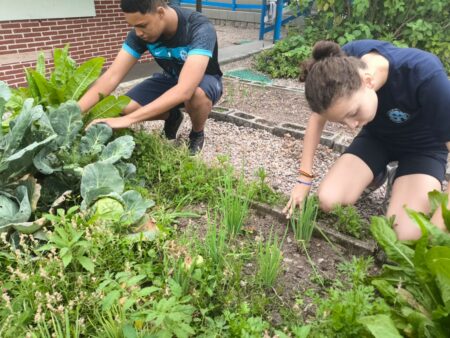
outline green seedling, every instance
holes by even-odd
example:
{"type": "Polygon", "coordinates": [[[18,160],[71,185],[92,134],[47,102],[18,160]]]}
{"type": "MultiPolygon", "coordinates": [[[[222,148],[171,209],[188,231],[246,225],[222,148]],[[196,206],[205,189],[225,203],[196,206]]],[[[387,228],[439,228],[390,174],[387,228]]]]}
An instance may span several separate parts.
{"type": "Polygon", "coordinates": [[[241,233],[242,228],[249,211],[249,203],[252,193],[247,187],[244,181],[243,175],[242,174],[234,185],[235,181],[231,171],[228,171],[223,178],[220,202],[220,208],[222,215],[223,224],[224,224],[230,237],[234,237],[241,233]]]}
{"type": "Polygon", "coordinates": [[[316,198],[312,197],[308,197],[305,201],[301,210],[294,211],[294,215],[290,220],[290,224],[293,231],[295,239],[299,242],[304,242],[306,247],[310,241],[316,224],[316,220],[318,209],[318,204],[316,198]]]}
{"type": "Polygon", "coordinates": [[[283,255],[281,250],[284,240],[285,239],[279,240],[277,235],[273,233],[273,227],[268,239],[264,244],[263,241],[259,241],[258,252],[258,265],[259,269],[258,271],[257,278],[261,284],[265,287],[273,287],[274,284],[281,270],[281,266],[283,259],[283,255]]]}

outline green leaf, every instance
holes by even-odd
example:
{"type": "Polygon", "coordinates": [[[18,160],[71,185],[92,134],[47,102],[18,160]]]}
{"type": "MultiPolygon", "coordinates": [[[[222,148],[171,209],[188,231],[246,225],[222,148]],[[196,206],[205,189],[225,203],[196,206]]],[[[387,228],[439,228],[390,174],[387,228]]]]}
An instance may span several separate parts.
{"type": "Polygon", "coordinates": [[[434,190],[428,193],[428,197],[430,204],[431,209],[430,212],[432,214],[440,207],[442,203],[443,203],[447,204],[448,200],[448,194],[437,190],[434,190]]]}
{"type": "Polygon", "coordinates": [[[94,155],[100,153],[103,149],[107,141],[111,138],[112,134],[112,129],[106,124],[100,123],[89,127],[86,131],[86,135],[81,138],[80,145],[80,150],[82,154],[92,154],[94,155]]]}
{"type": "Polygon", "coordinates": [[[115,302],[117,302],[121,294],[120,291],[116,290],[113,290],[106,295],[102,302],[102,309],[103,311],[107,311],[109,309],[113,306],[115,302]]]}
{"type": "Polygon", "coordinates": [[[379,244],[387,254],[388,258],[401,264],[406,264],[413,268],[415,267],[412,261],[414,256],[414,252],[412,249],[398,241],[395,233],[387,221],[384,217],[373,217],[370,229],[373,235],[379,244]]]}
{"type": "Polygon", "coordinates": [[[77,100],[84,94],[87,89],[99,76],[101,72],[104,61],[104,58],[100,57],[96,57],[89,60],[84,63],[74,72],[72,76],[68,81],[65,94],[67,100],[77,100]]]}
{"type": "Polygon", "coordinates": [[[96,199],[103,195],[107,195],[113,193],[122,194],[124,187],[124,182],[117,169],[111,164],[99,162],[88,165],[84,168],[80,187],[81,195],[84,199],[82,205],[83,210],[90,206],[96,199]]]}
{"type": "MultiPolygon", "coordinates": [[[[72,75],[76,68],[76,64],[68,55],[69,45],[65,45],[64,49],[56,48],[53,53],[54,70],[51,76],[51,81],[55,86],[60,88],[65,86],[68,80],[72,75]]],[[[60,97],[61,102],[64,101],[64,97],[60,97]]]]}
{"type": "Polygon", "coordinates": [[[409,212],[409,216],[418,224],[422,225],[426,228],[430,235],[430,241],[433,246],[439,245],[446,246],[450,247],[450,234],[443,231],[431,223],[425,217],[425,216],[417,212],[411,211],[413,212],[409,212]]]}
{"type": "Polygon", "coordinates": [[[137,192],[133,190],[129,190],[122,194],[122,198],[125,204],[125,208],[126,216],[121,218],[133,224],[140,220],[144,215],[147,209],[155,205],[155,202],[151,200],[147,200],[143,199],[141,195],[137,192]]]}
{"type": "Polygon", "coordinates": [[[89,258],[85,256],[78,256],[77,259],[81,265],[82,265],[84,269],[92,273],[94,273],[95,266],[92,260],[89,258]]]}
{"type": "Polygon", "coordinates": [[[129,159],[131,156],[135,146],[135,142],[132,136],[126,135],[127,136],[122,136],[107,144],[106,148],[102,152],[99,160],[105,163],[109,163],[113,164],[117,162],[122,159],[129,159]]]}
{"type": "Polygon", "coordinates": [[[104,98],[95,105],[87,114],[87,116],[84,121],[85,125],[90,123],[94,119],[106,118],[110,118],[119,116],[123,110],[129,103],[132,100],[126,96],[122,96],[116,97],[111,95],[104,98]]]}
{"type": "Polygon", "coordinates": [[[146,275],[138,275],[131,278],[126,281],[126,285],[130,287],[131,286],[137,285],[140,282],[146,278],[146,275]]]}
{"type": "Polygon", "coordinates": [[[358,322],[364,325],[370,332],[375,338],[401,338],[402,336],[398,331],[393,321],[388,315],[384,315],[380,314],[380,315],[369,316],[363,317],[358,319],[358,322]]]}
{"type": "Polygon", "coordinates": [[[123,327],[122,331],[124,338],[138,338],[138,335],[136,330],[131,324],[127,324],[123,327]]]}
{"type": "Polygon", "coordinates": [[[160,290],[160,288],[153,286],[151,287],[147,287],[140,290],[137,294],[138,297],[146,297],[150,295],[159,290],[160,290]]]}
{"type": "Polygon", "coordinates": [[[6,102],[10,100],[11,96],[11,91],[7,84],[5,82],[1,81],[0,82],[0,98],[2,99],[6,102]]]}
{"type": "Polygon", "coordinates": [[[36,72],[45,77],[46,73],[45,59],[45,54],[42,52],[40,52],[37,59],[36,68],[36,72]]]}
{"type": "Polygon", "coordinates": [[[25,186],[20,186],[16,188],[14,198],[7,197],[1,194],[0,195],[0,232],[6,231],[14,224],[20,223],[27,222],[31,216],[31,207],[27,189],[25,186]]]}
{"type": "Polygon", "coordinates": [[[55,142],[59,146],[63,146],[70,147],[72,143],[75,139],[83,126],[81,115],[81,111],[79,105],[74,101],[69,101],[62,104],[56,109],[50,109],[48,115],[52,126],[54,130],[58,136],[55,142]]]}
{"type": "Polygon", "coordinates": [[[426,256],[426,261],[429,268],[436,277],[438,286],[441,292],[442,299],[444,303],[447,310],[450,311],[450,247],[432,247],[428,252],[426,256]]]}
{"type": "Polygon", "coordinates": [[[39,94],[39,102],[37,103],[45,102],[48,104],[53,104],[58,102],[57,97],[56,90],[51,83],[47,81],[45,77],[36,71],[32,70],[29,71],[29,76],[32,78],[37,89],[39,94]]]}
{"type": "Polygon", "coordinates": [[[61,258],[63,262],[64,268],[66,268],[71,262],[73,258],[73,257],[71,252],[67,252],[66,254],[61,256],[61,258]]]}

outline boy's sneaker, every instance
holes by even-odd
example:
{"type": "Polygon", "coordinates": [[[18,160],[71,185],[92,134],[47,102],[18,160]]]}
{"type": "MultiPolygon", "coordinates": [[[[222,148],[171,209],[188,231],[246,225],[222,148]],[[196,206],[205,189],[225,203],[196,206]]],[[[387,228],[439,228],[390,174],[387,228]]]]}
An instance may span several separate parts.
{"type": "Polygon", "coordinates": [[[191,157],[192,156],[202,153],[201,152],[205,143],[205,137],[203,132],[197,132],[199,133],[193,132],[191,131],[190,135],[189,136],[189,142],[188,146],[191,157]]]}
{"type": "Polygon", "coordinates": [[[169,117],[165,120],[164,125],[164,131],[165,137],[169,140],[173,140],[177,138],[178,130],[179,132],[180,127],[184,120],[184,115],[178,108],[174,108],[169,111],[169,117]]]}

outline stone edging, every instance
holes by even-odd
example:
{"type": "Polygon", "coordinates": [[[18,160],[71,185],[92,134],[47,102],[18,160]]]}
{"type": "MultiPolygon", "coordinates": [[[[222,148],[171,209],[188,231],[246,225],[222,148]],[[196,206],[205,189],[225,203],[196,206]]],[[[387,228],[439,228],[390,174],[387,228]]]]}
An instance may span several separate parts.
{"type": "MultiPolygon", "coordinates": [[[[295,138],[299,139],[303,139],[306,131],[306,126],[292,123],[283,123],[279,124],[265,119],[239,110],[217,106],[212,109],[209,117],[218,121],[229,122],[241,126],[265,130],[277,136],[282,137],[286,134],[289,134],[295,138]]],[[[329,131],[323,131],[320,139],[320,143],[338,152],[342,153],[347,147],[351,140],[348,136],[340,133],[337,134],[329,131]]]]}
{"type": "MultiPolygon", "coordinates": [[[[341,233],[333,229],[326,227],[321,226],[320,229],[323,233],[329,240],[339,244],[343,246],[349,254],[353,255],[357,255],[374,256],[378,260],[377,254],[378,252],[376,243],[372,240],[363,241],[347,235],[341,233]]],[[[262,214],[270,215],[274,217],[282,223],[286,221],[286,216],[279,210],[271,207],[267,205],[256,202],[250,202],[252,208],[258,212],[262,214]]],[[[324,237],[320,231],[316,228],[314,231],[313,236],[317,238],[324,237]]]]}

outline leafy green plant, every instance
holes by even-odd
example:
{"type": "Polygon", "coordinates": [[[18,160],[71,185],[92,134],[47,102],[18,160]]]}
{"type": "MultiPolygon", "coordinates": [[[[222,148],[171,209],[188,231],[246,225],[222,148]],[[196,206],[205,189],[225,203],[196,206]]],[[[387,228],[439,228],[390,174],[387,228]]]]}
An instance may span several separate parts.
{"type": "Polygon", "coordinates": [[[170,290],[172,294],[170,297],[152,301],[149,309],[141,313],[137,312],[134,316],[145,323],[147,323],[150,328],[150,332],[162,337],[172,337],[183,338],[194,334],[196,332],[191,325],[195,309],[193,306],[188,304],[191,298],[188,296],[183,296],[181,287],[175,283],[170,283],[170,290]]]}
{"type": "Polygon", "coordinates": [[[276,234],[275,235],[272,229],[268,239],[263,244],[263,240],[259,242],[257,254],[258,256],[258,267],[257,278],[264,287],[272,287],[274,284],[280,272],[283,259],[283,255],[281,250],[284,240],[285,239],[279,240],[276,234]]]}
{"type": "MultiPolygon", "coordinates": [[[[384,250],[391,264],[386,264],[383,268],[383,274],[375,279],[372,283],[395,310],[392,316],[397,328],[405,335],[415,336],[446,337],[450,321],[450,274],[450,235],[434,226],[424,215],[413,211],[409,211],[410,216],[420,228],[423,236],[418,240],[411,243],[404,243],[398,240],[390,222],[384,218],[374,216],[371,226],[371,231],[378,243],[384,250]]],[[[448,211],[446,205],[442,203],[444,216],[448,211]]],[[[446,227],[450,228],[450,224],[446,227]]]]}
{"type": "Polygon", "coordinates": [[[336,217],[336,221],[332,224],[336,229],[344,233],[350,234],[356,238],[361,238],[363,231],[363,225],[366,225],[366,223],[361,217],[355,207],[350,205],[346,206],[337,205],[332,211],[331,214],[336,217]]]}
{"type": "Polygon", "coordinates": [[[271,77],[275,78],[279,77],[294,78],[298,78],[299,74],[299,64],[304,60],[310,57],[312,49],[312,43],[304,38],[302,35],[293,35],[276,43],[274,47],[259,54],[256,58],[255,66],[257,70],[270,74],[271,77]]]}
{"type": "MultiPolygon", "coordinates": [[[[57,107],[64,102],[72,100],[79,100],[89,87],[100,75],[104,62],[104,58],[100,57],[96,57],[88,60],[79,66],[76,63],[69,55],[69,46],[67,45],[62,49],[56,48],[53,53],[53,60],[54,68],[47,78],[48,71],[45,64],[45,58],[43,52],[39,55],[35,69],[26,69],[25,72],[28,87],[13,90],[13,94],[7,105],[8,109],[16,112],[20,111],[26,99],[31,97],[34,101],[34,104],[43,106],[46,111],[50,107],[57,107]]],[[[130,98],[123,96],[117,98],[113,96],[108,96],[101,99],[88,113],[85,119],[85,125],[96,118],[102,118],[118,116],[126,105],[130,102],[130,98]]]]}
{"type": "Polygon", "coordinates": [[[258,70],[265,72],[274,77],[299,77],[299,64],[310,57],[311,47],[319,40],[332,40],[342,45],[348,42],[359,39],[376,39],[389,41],[399,46],[419,48],[436,54],[442,61],[446,69],[450,72],[450,46],[447,39],[450,34],[449,14],[450,10],[447,0],[433,0],[425,2],[421,0],[400,0],[396,1],[388,0],[375,1],[363,0],[298,0],[290,2],[293,7],[299,5],[302,11],[314,4],[315,13],[305,18],[305,28],[300,31],[290,33],[288,37],[276,43],[272,49],[259,54],[256,58],[256,66],[258,70]]]}
{"type": "Polygon", "coordinates": [[[40,247],[37,251],[47,251],[53,249],[57,250],[65,268],[67,268],[71,263],[75,264],[78,263],[86,270],[92,273],[94,272],[95,266],[94,262],[88,255],[92,248],[92,243],[83,238],[85,231],[74,227],[70,217],[78,217],[78,215],[74,212],[78,210],[78,205],[68,210],[67,213],[62,209],[57,209],[57,215],[46,215],[47,218],[54,223],[54,232],[48,236],[48,244],[40,247]]]}
{"type": "Polygon", "coordinates": [[[304,202],[303,207],[299,210],[295,210],[293,215],[289,221],[294,234],[295,239],[299,242],[302,242],[306,247],[310,241],[315,227],[317,214],[318,210],[318,205],[316,197],[308,197],[304,202]]]}

